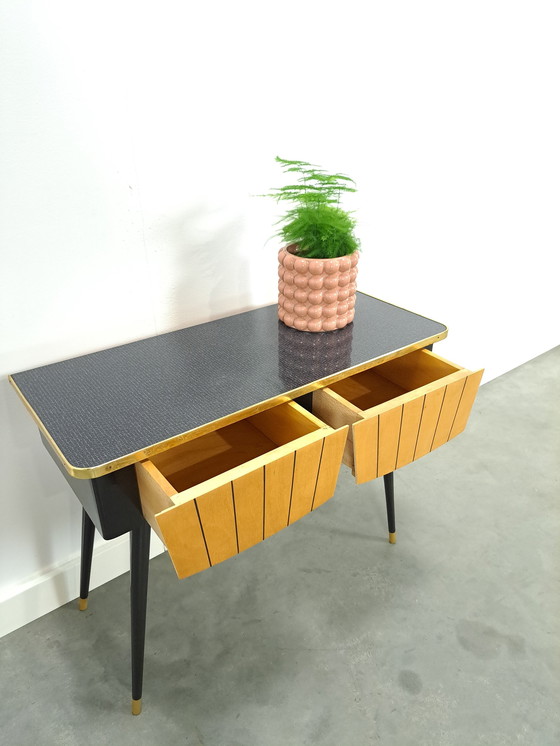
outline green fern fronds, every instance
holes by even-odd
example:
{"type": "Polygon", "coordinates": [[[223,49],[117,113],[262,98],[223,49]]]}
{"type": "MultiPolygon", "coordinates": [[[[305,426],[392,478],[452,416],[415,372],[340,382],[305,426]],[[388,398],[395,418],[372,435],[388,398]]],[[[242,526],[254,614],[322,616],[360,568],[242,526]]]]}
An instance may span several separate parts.
{"type": "Polygon", "coordinates": [[[351,254],[359,248],[359,241],[354,235],[355,222],[350,213],[340,207],[341,194],[356,191],[353,179],[343,174],[331,174],[316,166],[305,161],[283,159],[277,156],[276,161],[281,164],[284,172],[300,174],[296,184],[290,184],[274,189],[267,195],[279,201],[291,201],[295,205],[286,212],[278,222],[283,224],[278,233],[288,244],[297,244],[297,255],[309,258],[331,258],[351,254]]]}

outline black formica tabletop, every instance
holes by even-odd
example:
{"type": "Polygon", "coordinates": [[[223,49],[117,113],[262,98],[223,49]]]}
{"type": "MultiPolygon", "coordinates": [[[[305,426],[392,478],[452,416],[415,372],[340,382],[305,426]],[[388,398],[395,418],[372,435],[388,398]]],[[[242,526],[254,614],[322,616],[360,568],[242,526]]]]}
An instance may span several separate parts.
{"type": "Polygon", "coordinates": [[[15,374],[10,379],[70,474],[82,478],[95,477],[137,461],[148,455],[216,427],[216,421],[231,421],[308,392],[339,379],[344,372],[361,370],[373,363],[442,339],[448,332],[444,325],[359,292],[354,322],[342,330],[320,333],[300,332],[285,326],[277,318],[277,305],[273,305],[15,374]]]}

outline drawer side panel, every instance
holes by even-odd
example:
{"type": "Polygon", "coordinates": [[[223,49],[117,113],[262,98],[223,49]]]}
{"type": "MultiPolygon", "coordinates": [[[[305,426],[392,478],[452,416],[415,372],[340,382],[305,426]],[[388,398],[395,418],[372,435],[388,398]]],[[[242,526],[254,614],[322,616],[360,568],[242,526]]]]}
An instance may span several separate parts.
{"type": "MultiPolygon", "coordinates": [[[[313,413],[335,430],[345,426],[350,426],[359,420],[363,419],[361,412],[346,401],[334,391],[330,389],[322,389],[313,393],[313,413]]],[[[354,460],[352,438],[352,432],[350,428],[348,435],[348,439],[345,443],[343,458],[343,463],[353,468],[354,460]]]]}

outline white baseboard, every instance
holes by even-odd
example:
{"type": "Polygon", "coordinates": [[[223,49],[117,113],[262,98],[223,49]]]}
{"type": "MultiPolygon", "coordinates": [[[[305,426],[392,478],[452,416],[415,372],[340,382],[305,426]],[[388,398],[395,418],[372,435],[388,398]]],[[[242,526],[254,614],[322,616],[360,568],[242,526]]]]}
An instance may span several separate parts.
{"type": "MultiPolygon", "coordinates": [[[[78,553],[62,564],[48,568],[25,579],[0,594],[0,637],[5,635],[31,622],[78,597],[79,593],[80,557],[78,553]]],[[[128,571],[130,566],[129,539],[128,534],[94,547],[90,589],[94,589],[128,571]]],[[[163,552],[165,548],[157,536],[152,532],[149,557],[153,557],[163,552]]],[[[96,544],[99,539],[96,533],[96,544]]]]}

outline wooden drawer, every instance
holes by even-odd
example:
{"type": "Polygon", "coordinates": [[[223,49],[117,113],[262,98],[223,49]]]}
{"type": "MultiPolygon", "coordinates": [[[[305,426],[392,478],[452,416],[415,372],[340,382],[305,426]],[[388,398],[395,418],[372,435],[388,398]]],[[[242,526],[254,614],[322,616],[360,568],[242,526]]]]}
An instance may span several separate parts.
{"type": "Polygon", "coordinates": [[[328,500],[334,492],[348,430],[346,426],[334,430],[294,402],[288,402],[180,445],[136,465],[137,477],[144,516],[167,547],[178,576],[183,578],[203,570],[248,548],[281,530],[328,500]]]}
{"type": "Polygon", "coordinates": [[[427,350],[417,350],[340,381],[313,394],[313,412],[332,427],[351,426],[342,461],[352,467],[357,483],[363,483],[393,471],[425,455],[459,434],[465,428],[484,370],[470,371],[446,360],[427,350]]]}

